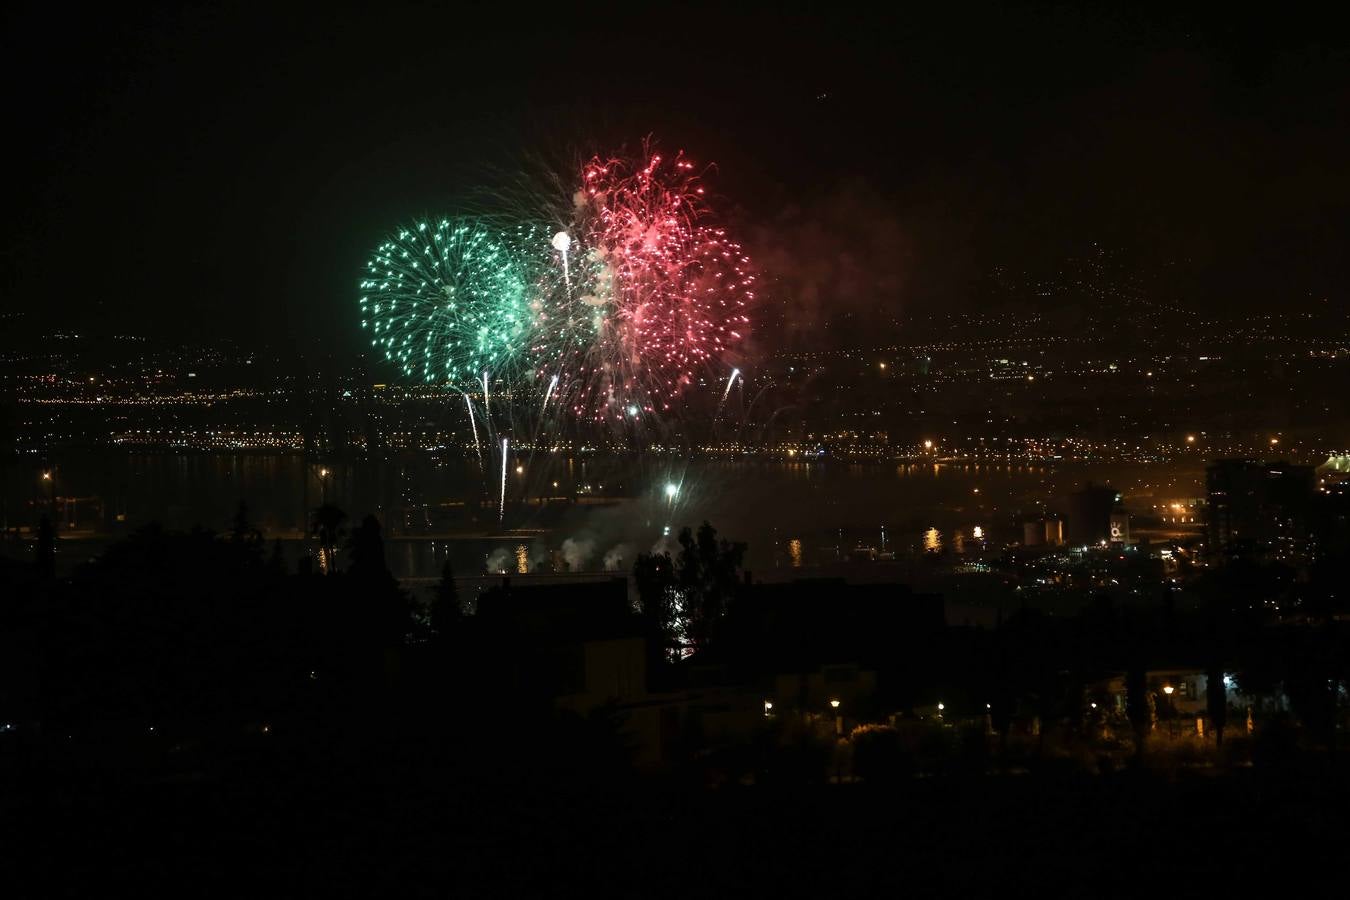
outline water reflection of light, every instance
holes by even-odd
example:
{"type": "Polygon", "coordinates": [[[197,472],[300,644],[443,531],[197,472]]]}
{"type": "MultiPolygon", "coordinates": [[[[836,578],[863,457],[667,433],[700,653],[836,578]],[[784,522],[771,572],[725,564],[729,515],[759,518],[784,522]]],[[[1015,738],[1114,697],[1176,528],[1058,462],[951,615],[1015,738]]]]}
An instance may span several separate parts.
{"type": "Polygon", "coordinates": [[[964,549],[965,537],[963,531],[958,530],[953,533],[953,548],[956,554],[960,554],[964,553],[964,549]]]}
{"type": "Polygon", "coordinates": [[[788,550],[791,568],[801,567],[802,563],[802,549],[801,540],[793,538],[788,543],[788,550]]]}
{"type": "Polygon", "coordinates": [[[528,551],[526,546],[522,544],[517,546],[515,553],[517,572],[525,575],[528,571],[528,551]]]}
{"type": "Polygon", "coordinates": [[[984,531],[982,527],[977,525],[973,527],[972,532],[974,539],[978,540],[982,540],[984,537],[984,531]]]}
{"type": "Polygon", "coordinates": [[[922,542],[924,551],[933,553],[940,552],[942,547],[941,536],[940,532],[935,528],[930,527],[923,533],[922,542]]]}

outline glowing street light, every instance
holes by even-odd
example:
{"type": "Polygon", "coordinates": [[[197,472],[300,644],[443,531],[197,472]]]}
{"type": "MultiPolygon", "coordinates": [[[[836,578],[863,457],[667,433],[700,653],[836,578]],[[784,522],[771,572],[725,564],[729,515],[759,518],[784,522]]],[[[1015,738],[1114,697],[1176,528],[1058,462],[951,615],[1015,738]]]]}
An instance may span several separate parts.
{"type": "Polygon", "coordinates": [[[924,446],[925,450],[931,450],[933,447],[933,441],[930,439],[926,439],[924,442],[924,446]]]}
{"type": "Polygon", "coordinates": [[[840,706],[840,700],[831,698],[829,701],[829,703],[832,708],[837,710],[840,706]]]}
{"type": "Polygon", "coordinates": [[[1186,435],[1186,442],[1191,444],[1195,443],[1196,439],[1195,435],[1186,435]]]}
{"type": "Polygon", "coordinates": [[[1173,694],[1175,690],[1174,686],[1170,685],[1165,685],[1163,688],[1163,693],[1169,696],[1173,694]]]}

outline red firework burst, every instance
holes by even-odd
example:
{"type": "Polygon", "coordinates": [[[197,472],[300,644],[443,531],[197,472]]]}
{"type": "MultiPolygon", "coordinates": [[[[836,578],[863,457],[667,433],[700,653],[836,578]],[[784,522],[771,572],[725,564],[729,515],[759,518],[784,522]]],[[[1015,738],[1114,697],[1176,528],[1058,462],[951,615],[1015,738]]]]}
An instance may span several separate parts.
{"type": "Polygon", "coordinates": [[[592,158],[583,168],[574,231],[581,253],[573,266],[579,277],[563,307],[571,311],[556,318],[568,340],[551,348],[571,355],[571,364],[560,359],[573,413],[597,419],[630,417],[635,409],[656,412],[670,409],[675,396],[706,373],[718,380],[749,324],[747,312],[754,298],[755,277],[746,254],[713,220],[700,175],[682,153],[669,160],[648,151],[638,165],[623,159],[592,158]]]}

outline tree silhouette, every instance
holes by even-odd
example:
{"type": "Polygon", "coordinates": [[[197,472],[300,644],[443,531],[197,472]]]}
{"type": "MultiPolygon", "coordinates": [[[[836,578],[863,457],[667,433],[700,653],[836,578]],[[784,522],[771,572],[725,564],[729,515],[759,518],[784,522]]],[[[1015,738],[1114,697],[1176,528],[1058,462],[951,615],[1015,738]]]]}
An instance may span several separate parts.
{"type": "Polygon", "coordinates": [[[337,543],[343,531],[343,524],[348,516],[334,504],[325,503],[313,511],[310,526],[310,533],[317,538],[324,556],[324,572],[332,575],[336,570],[334,556],[337,543]]]}
{"type": "Polygon", "coordinates": [[[681,549],[676,562],[676,578],[682,617],[686,619],[689,639],[695,650],[705,647],[714,629],[725,612],[727,603],[741,584],[740,570],[747,545],[718,539],[716,530],[706,520],[699,528],[696,535],[687,527],[681,530],[678,539],[681,549]]]}
{"type": "Polygon", "coordinates": [[[45,515],[40,519],[38,531],[38,538],[35,549],[35,561],[39,577],[47,579],[51,579],[55,577],[56,566],[55,531],[49,518],[45,515]]]}
{"type": "Polygon", "coordinates": [[[1315,741],[1323,744],[1334,754],[1336,737],[1337,698],[1344,648],[1338,646],[1334,624],[1329,621],[1290,630],[1284,637],[1282,651],[1283,685],[1293,711],[1309,736],[1315,741]]]}
{"type": "Polygon", "coordinates": [[[451,561],[447,558],[443,566],[441,576],[430,608],[430,624],[437,637],[443,640],[453,633],[462,616],[462,610],[451,561]]]}
{"type": "Polygon", "coordinates": [[[1206,709],[1210,724],[1215,734],[1216,746],[1222,748],[1223,731],[1226,724],[1228,709],[1226,690],[1222,668],[1212,665],[1206,672],[1206,709]]]}
{"type": "Polygon", "coordinates": [[[669,553],[655,554],[638,554],[634,564],[633,573],[639,600],[640,612],[648,621],[661,642],[664,655],[676,650],[678,646],[676,581],[674,571],[674,564],[669,553]]]}
{"type": "Polygon", "coordinates": [[[407,597],[390,571],[386,562],[380,523],[374,516],[367,514],[352,532],[347,544],[351,557],[348,575],[357,594],[358,603],[371,605],[374,610],[379,634],[389,641],[401,643],[410,626],[410,610],[407,597]]]}
{"type": "Polygon", "coordinates": [[[230,535],[232,540],[237,543],[257,543],[262,541],[262,533],[251,524],[247,503],[241,500],[238,505],[232,524],[230,535]]]}
{"type": "Polygon", "coordinates": [[[279,538],[274,540],[269,558],[267,564],[269,569],[273,575],[278,576],[284,575],[286,571],[283,549],[281,540],[279,538]]]}
{"type": "Polygon", "coordinates": [[[1153,727],[1154,717],[1154,704],[1152,696],[1147,687],[1146,669],[1136,662],[1130,665],[1126,674],[1126,715],[1136,735],[1135,756],[1142,756],[1145,742],[1153,727]]]}

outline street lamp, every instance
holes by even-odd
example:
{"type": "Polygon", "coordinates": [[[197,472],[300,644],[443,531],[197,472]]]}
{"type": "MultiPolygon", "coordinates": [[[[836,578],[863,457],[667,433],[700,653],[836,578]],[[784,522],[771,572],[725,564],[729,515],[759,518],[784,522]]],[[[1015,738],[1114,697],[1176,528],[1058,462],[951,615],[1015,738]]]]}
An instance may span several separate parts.
{"type": "Polygon", "coordinates": [[[840,700],[836,698],[833,698],[828,701],[835,714],[835,733],[837,737],[842,737],[843,725],[843,719],[842,715],[839,711],[840,707],[840,700]]]}
{"type": "Polygon", "coordinates": [[[58,519],[56,485],[54,475],[54,465],[52,468],[44,469],[41,474],[41,480],[47,487],[50,520],[53,530],[57,529],[58,519]]]}
{"type": "Polygon", "coordinates": [[[1175,686],[1169,685],[1164,685],[1162,689],[1167,698],[1167,701],[1164,708],[1168,724],[1169,735],[1175,737],[1176,719],[1176,711],[1171,702],[1171,698],[1175,690],[1175,686]]]}

